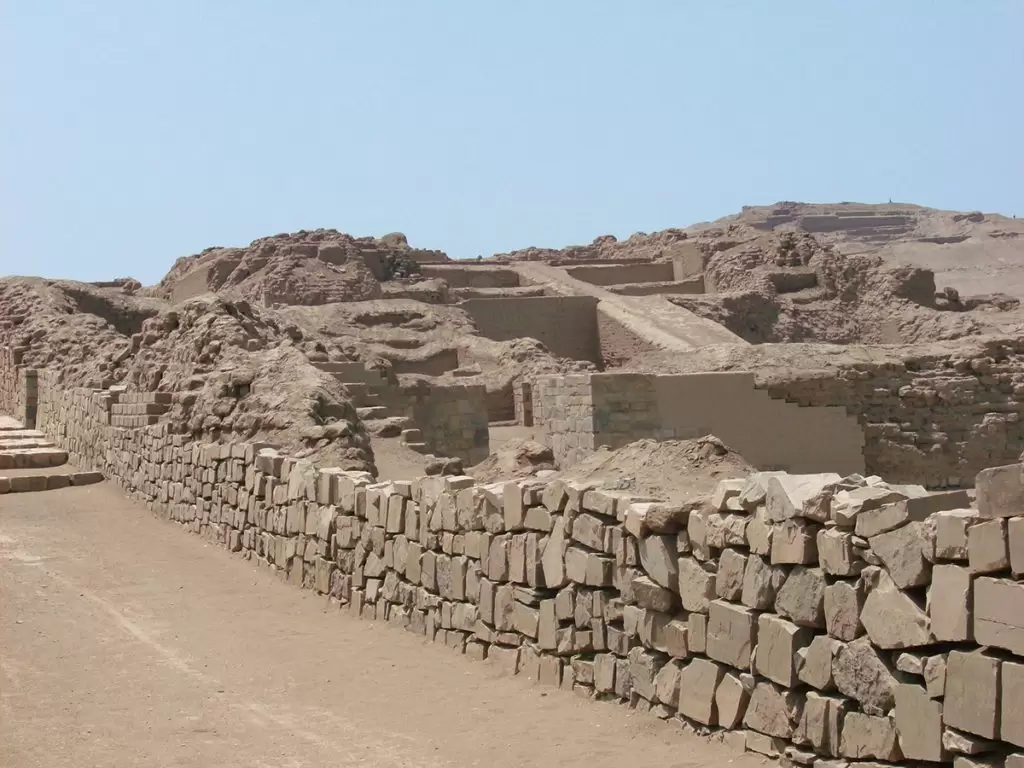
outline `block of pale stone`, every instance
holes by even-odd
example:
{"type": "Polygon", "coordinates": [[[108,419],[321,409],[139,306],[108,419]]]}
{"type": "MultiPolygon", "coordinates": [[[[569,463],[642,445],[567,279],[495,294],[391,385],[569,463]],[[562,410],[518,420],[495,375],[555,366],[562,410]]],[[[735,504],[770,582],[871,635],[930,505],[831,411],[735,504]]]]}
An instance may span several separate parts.
{"type": "Polygon", "coordinates": [[[982,518],[1002,518],[1024,514],[1024,480],[1021,464],[1012,465],[988,468],[978,473],[975,482],[978,511],[982,518]]]}
{"type": "Polygon", "coordinates": [[[794,711],[798,695],[786,689],[780,688],[769,682],[764,681],[756,684],[751,694],[743,722],[746,727],[760,733],[789,740],[793,733],[793,725],[789,714],[794,711]]]}
{"type": "Polygon", "coordinates": [[[1008,570],[1010,566],[1006,519],[996,519],[983,521],[971,527],[968,532],[968,557],[971,573],[991,573],[1008,570]]]}
{"type": "Polygon", "coordinates": [[[947,658],[943,719],[945,723],[955,728],[988,738],[996,738],[998,734],[1000,701],[999,696],[1000,660],[981,651],[952,651],[947,658]]]}
{"type": "Polygon", "coordinates": [[[840,754],[844,757],[857,759],[872,758],[892,762],[899,761],[902,756],[893,719],[888,716],[875,716],[857,712],[849,712],[844,720],[842,732],[840,754]]]}
{"type": "Polygon", "coordinates": [[[684,716],[707,725],[717,725],[717,709],[715,703],[715,693],[725,673],[725,669],[714,662],[704,659],[695,659],[680,672],[679,691],[679,712],[684,716]]]}
{"type": "Polygon", "coordinates": [[[767,613],[758,616],[757,647],[755,658],[755,671],[764,677],[788,688],[794,687],[796,682],[796,664],[797,652],[809,644],[815,636],[813,630],[801,627],[781,617],[767,613]]]}
{"type": "Polygon", "coordinates": [[[1019,747],[1024,747],[1024,660],[1019,661],[1003,661],[1001,668],[1001,709],[999,735],[1002,740],[1013,744],[1019,747]]]}
{"type": "Polygon", "coordinates": [[[903,756],[908,759],[935,762],[944,762],[948,760],[948,756],[942,745],[943,727],[942,703],[930,698],[927,691],[919,685],[902,684],[897,687],[895,695],[895,723],[903,756]]]}
{"type": "Polygon", "coordinates": [[[935,515],[936,533],[936,557],[941,560],[968,560],[968,528],[980,519],[976,509],[962,509],[940,512],[935,515]]]}
{"type": "Polygon", "coordinates": [[[707,653],[713,659],[739,669],[749,669],[751,652],[757,641],[757,624],[756,614],[749,608],[719,600],[710,602],[707,632],[707,653]]]}
{"type": "Polygon", "coordinates": [[[826,628],[829,635],[839,640],[852,641],[861,635],[864,631],[860,618],[864,600],[864,590],[860,581],[837,581],[825,588],[824,605],[826,628]]]}
{"type": "Polygon", "coordinates": [[[973,634],[972,609],[972,584],[971,575],[967,568],[955,565],[940,564],[934,567],[931,584],[928,591],[928,608],[932,631],[936,639],[942,641],[966,641],[971,639],[973,634]]]}
{"type": "Polygon", "coordinates": [[[1024,656],[1024,583],[1011,580],[988,577],[979,577],[974,580],[974,639],[980,644],[1005,649],[1015,654],[1024,656]]]}

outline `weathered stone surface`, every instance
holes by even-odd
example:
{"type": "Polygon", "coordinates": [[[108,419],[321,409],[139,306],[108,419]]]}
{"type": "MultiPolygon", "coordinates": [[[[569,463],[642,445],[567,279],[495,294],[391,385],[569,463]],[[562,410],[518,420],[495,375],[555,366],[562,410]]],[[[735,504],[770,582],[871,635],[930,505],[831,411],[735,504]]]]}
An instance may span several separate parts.
{"type": "Polygon", "coordinates": [[[864,600],[864,590],[861,581],[839,581],[826,587],[824,601],[826,628],[830,636],[843,641],[851,641],[865,633],[860,618],[864,600]]]}
{"type": "Polygon", "coordinates": [[[720,600],[710,602],[707,632],[707,653],[713,659],[740,669],[748,669],[750,665],[751,651],[756,643],[757,631],[756,615],[747,607],[733,604],[720,600]]]}
{"type": "Polygon", "coordinates": [[[758,616],[757,641],[757,648],[755,656],[755,671],[766,678],[788,688],[794,687],[796,682],[796,652],[810,643],[814,636],[813,630],[801,627],[778,616],[765,613],[758,616]]]}
{"type": "Polygon", "coordinates": [[[841,727],[850,703],[844,699],[822,696],[813,692],[808,692],[799,724],[794,735],[794,740],[798,739],[802,743],[810,743],[818,754],[838,757],[841,743],[841,727]]]}
{"type": "Polygon", "coordinates": [[[706,650],[707,626],[707,614],[693,613],[687,617],[687,626],[688,630],[687,639],[689,650],[693,653],[703,654],[706,650]]]}
{"type": "Polygon", "coordinates": [[[1002,746],[997,742],[961,732],[947,727],[942,734],[942,744],[945,749],[955,754],[976,755],[995,752],[1002,746]]]}
{"type": "Polygon", "coordinates": [[[923,673],[926,688],[928,695],[932,698],[939,698],[943,697],[945,688],[946,666],[946,654],[937,654],[929,657],[925,662],[923,673]]]}
{"type": "Polygon", "coordinates": [[[773,607],[778,591],[786,580],[787,573],[785,567],[769,565],[761,556],[751,555],[746,558],[741,601],[745,606],[764,611],[773,607]]]}
{"type": "MultiPolygon", "coordinates": [[[[559,516],[555,521],[554,526],[545,546],[542,557],[542,564],[545,586],[552,589],[563,587],[567,582],[565,563],[565,555],[567,547],[565,532],[565,517],[559,516]]],[[[546,489],[545,497],[549,496],[546,489]]],[[[551,508],[546,502],[545,507],[551,508]]]]}
{"type": "Polygon", "coordinates": [[[679,560],[678,568],[679,572],[679,592],[683,608],[690,612],[706,612],[711,601],[715,596],[714,574],[709,572],[702,567],[700,563],[690,558],[684,557],[679,560]]]}
{"type": "Polygon", "coordinates": [[[685,620],[674,619],[665,624],[655,644],[656,649],[666,653],[673,658],[684,659],[689,655],[688,640],[688,624],[685,620]]]}
{"type": "Polygon", "coordinates": [[[775,603],[775,612],[803,626],[816,627],[825,627],[824,597],[826,586],[826,579],[821,569],[796,566],[791,572],[778,592],[775,603]]]}
{"type": "Polygon", "coordinates": [[[1012,573],[1018,578],[1024,575],[1024,517],[1018,517],[1007,520],[1007,528],[1010,565],[1012,573]]]}
{"type": "Polygon", "coordinates": [[[751,694],[738,675],[731,673],[725,673],[716,690],[715,699],[719,726],[729,729],[736,728],[742,723],[751,694]]]}
{"type": "Polygon", "coordinates": [[[630,677],[633,690],[649,701],[656,700],[655,679],[663,663],[663,658],[641,647],[630,649],[628,656],[630,677]]]}
{"type": "Polygon", "coordinates": [[[655,700],[670,707],[674,710],[678,708],[679,680],[683,665],[681,661],[671,660],[659,669],[654,679],[655,695],[655,700]]]}
{"type": "MultiPolygon", "coordinates": [[[[734,508],[728,503],[734,499],[739,500],[740,495],[747,483],[747,480],[743,478],[720,480],[714,491],[710,500],[710,503],[713,508],[720,511],[734,508]]],[[[737,503],[735,507],[739,509],[743,507],[737,503]]]]}
{"type": "Polygon", "coordinates": [[[987,577],[981,577],[974,580],[974,598],[973,602],[974,616],[974,638],[977,643],[1007,650],[1019,656],[1024,656],[1024,583],[1010,580],[987,577]]]}
{"type": "Polygon", "coordinates": [[[649,577],[659,585],[667,589],[674,590],[678,589],[679,584],[678,561],[675,537],[664,535],[653,535],[639,540],[637,545],[641,564],[649,577]]]}
{"type": "Polygon", "coordinates": [[[980,471],[975,479],[976,497],[979,515],[984,518],[1003,518],[1024,514],[1024,480],[1020,463],[1011,465],[989,468],[980,471]]]}
{"type": "Polygon", "coordinates": [[[874,716],[856,712],[849,712],[843,722],[840,754],[844,757],[856,759],[873,758],[892,762],[899,761],[902,756],[898,743],[896,729],[892,719],[886,716],[874,716]]]}
{"type": "Polygon", "coordinates": [[[802,517],[805,503],[820,493],[824,487],[837,483],[841,478],[835,473],[802,475],[779,474],[766,475],[762,482],[765,492],[766,512],[770,521],[779,522],[797,517],[802,517]]]}
{"type": "Polygon", "coordinates": [[[724,668],[714,662],[704,659],[693,659],[680,673],[679,713],[705,725],[717,725],[717,709],[715,701],[715,694],[725,672],[724,668]]]}
{"type": "Polygon", "coordinates": [[[832,669],[834,657],[843,646],[841,642],[826,635],[818,635],[804,648],[797,651],[797,676],[800,681],[820,691],[828,691],[834,689],[834,682],[832,669]]]}
{"type": "Polygon", "coordinates": [[[928,584],[931,576],[931,565],[925,557],[926,549],[929,549],[924,524],[917,522],[912,522],[892,531],[869,538],[870,548],[881,560],[896,586],[901,589],[928,584]]]}
{"type": "Polygon", "coordinates": [[[963,509],[953,510],[938,513],[935,517],[936,527],[936,557],[941,560],[968,560],[968,528],[979,520],[976,509],[963,509]]]}
{"type": "Polygon", "coordinates": [[[1003,661],[1001,665],[1000,691],[1001,699],[1001,708],[999,734],[1001,740],[1011,743],[1019,747],[1024,747],[1024,661],[1003,661]]]}
{"type": "Polygon", "coordinates": [[[930,698],[925,689],[920,686],[908,684],[900,684],[895,693],[895,723],[902,753],[906,759],[940,762],[948,759],[942,744],[943,723],[942,718],[942,704],[930,698]]]}
{"type": "Polygon", "coordinates": [[[972,526],[968,531],[968,557],[971,573],[991,573],[1009,570],[1009,556],[1008,539],[1005,519],[984,520],[972,526]]]}
{"type": "Polygon", "coordinates": [[[672,611],[676,599],[672,592],[660,586],[647,576],[639,576],[632,579],[631,584],[633,598],[641,607],[667,614],[672,611]]]}
{"type": "Polygon", "coordinates": [[[863,569],[865,562],[858,556],[852,543],[853,535],[848,532],[835,529],[823,529],[817,533],[817,546],[819,562],[826,574],[838,576],[855,576],[863,569]]]}
{"type": "Polygon", "coordinates": [[[860,702],[867,713],[883,714],[891,709],[894,703],[894,695],[898,682],[889,666],[873,646],[868,638],[861,638],[840,647],[833,660],[833,676],[837,689],[843,694],[860,702]]]}
{"type": "Polygon", "coordinates": [[[955,565],[936,565],[933,570],[932,581],[928,591],[928,611],[931,621],[931,629],[936,639],[942,641],[966,641],[971,639],[973,634],[972,607],[972,583],[969,571],[965,568],[955,565]]]}
{"type": "Polygon", "coordinates": [[[779,688],[768,682],[759,682],[753,689],[743,722],[746,727],[763,734],[788,739],[794,734],[792,718],[796,713],[796,695],[789,691],[779,688]]]}
{"type": "Polygon", "coordinates": [[[751,517],[746,530],[748,544],[751,554],[766,556],[770,556],[773,533],[773,526],[767,519],[767,514],[763,506],[757,508],[751,517]]]}
{"type": "Polygon", "coordinates": [[[886,572],[880,569],[873,568],[865,572],[865,578],[873,581],[864,604],[860,619],[870,639],[877,647],[885,649],[898,649],[927,645],[933,641],[928,614],[908,593],[899,590],[886,572]]]}
{"type": "Polygon", "coordinates": [[[991,739],[998,735],[1000,701],[999,696],[999,660],[982,652],[971,652],[953,651],[947,656],[947,662],[943,718],[945,723],[957,729],[991,739]]]}
{"type": "Polygon", "coordinates": [[[818,559],[816,539],[817,526],[804,520],[795,518],[778,523],[772,524],[771,545],[771,564],[813,564],[818,559]]]}
{"type": "Polygon", "coordinates": [[[716,594],[719,598],[732,601],[738,600],[742,594],[747,557],[732,549],[724,549],[719,559],[715,583],[716,594]]]}

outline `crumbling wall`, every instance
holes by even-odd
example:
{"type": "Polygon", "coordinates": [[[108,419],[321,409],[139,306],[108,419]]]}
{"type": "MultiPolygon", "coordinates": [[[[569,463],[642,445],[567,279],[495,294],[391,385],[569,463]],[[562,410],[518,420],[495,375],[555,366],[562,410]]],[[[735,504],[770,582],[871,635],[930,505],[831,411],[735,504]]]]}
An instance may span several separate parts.
{"type": "Polygon", "coordinates": [[[601,354],[597,323],[597,299],[586,296],[519,297],[472,299],[461,302],[458,306],[469,314],[481,335],[497,341],[507,341],[518,338],[532,338],[541,342],[553,354],[560,357],[600,364],[601,354]]]}
{"type": "Polygon", "coordinates": [[[20,366],[20,351],[9,348],[0,348],[0,413],[8,413],[19,421],[27,428],[35,428],[38,404],[38,375],[36,370],[20,366]]]}
{"type": "Polygon", "coordinates": [[[201,266],[194,269],[175,282],[171,294],[171,300],[175,305],[210,292],[209,279],[211,267],[207,266],[201,266]]]}
{"type": "Polygon", "coordinates": [[[441,456],[458,458],[471,465],[481,462],[489,454],[488,401],[485,385],[439,383],[416,379],[401,381],[398,385],[379,388],[376,392],[392,414],[409,417],[420,431],[431,452],[441,456]]]}
{"type": "Polygon", "coordinates": [[[898,482],[916,482],[931,487],[968,487],[983,468],[1015,462],[1024,450],[1024,426],[1020,417],[1024,407],[1024,341],[1000,341],[980,351],[921,355],[883,363],[846,364],[827,371],[797,371],[790,377],[775,374],[767,390],[772,396],[808,406],[841,406],[860,420],[865,436],[864,455],[868,471],[898,482]]]}
{"type": "Polygon", "coordinates": [[[551,447],[557,460],[565,464],[575,463],[593,452],[596,446],[594,424],[594,405],[590,377],[586,375],[542,376],[533,383],[532,390],[533,403],[532,410],[535,425],[540,427],[544,438],[551,447]]]}
{"type": "Polygon", "coordinates": [[[95,393],[63,395],[59,419],[68,427],[60,439],[157,514],[347,608],[352,615],[389,623],[507,671],[590,698],[623,700],[638,710],[695,727],[720,729],[733,745],[801,764],[875,765],[918,761],[1019,767],[1024,757],[1024,580],[1024,484],[1021,465],[989,470],[978,480],[978,508],[970,509],[965,491],[932,494],[857,477],[762,474],[723,482],[706,503],[681,507],[568,481],[531,479],[482,486],[463,476],[373,484],[368,474],[318,467],[256,443],[185,443],[162,424],[136,429],[117,429],[92,419],[95,393]]]}
{"type": "Polygon", "coordinates": [[[433,278],[439,278],[445,280],[451,288],[511,288],[520,286],[520,277],[517,271],[509,269],[498,269],[491,267],[457,266],[439,265],[421,265],[421,273],[424,277],[433,278]]]}
{"type": "Polygon", "coordinates": [[[628,329],[620,322],[611,316],[598,303],[597,312],[598,331],[602,362],[605,368],[627,368],[633,359],[657,352],[657,348],[647,341],[628,329]]]}
{"type": "Polygon", "coordinates": [[[558,461],[569,466],[595,447],[606,446],[614,450],[638,439],[688,439],[714,434],[756,467],[799,472],[835,471],[850,473],[864,470],[863,434],[857,420],[840,407],[802,407],[771,398],[755,388],[752,373],[721,373],[661,375],[614,372],[580,376],[571,384],[574,401],[579,403],[580,415],[572,419],[564,414],[559,398],[567,397],[565,386],[551,382],[552,376],[537,381],[534,410],[558,461]],[[587,390],[587,397],[578,397],[576,389],[587,390]],[[583,433],[575,439],[569,435],[575,431],[583,433]]]}

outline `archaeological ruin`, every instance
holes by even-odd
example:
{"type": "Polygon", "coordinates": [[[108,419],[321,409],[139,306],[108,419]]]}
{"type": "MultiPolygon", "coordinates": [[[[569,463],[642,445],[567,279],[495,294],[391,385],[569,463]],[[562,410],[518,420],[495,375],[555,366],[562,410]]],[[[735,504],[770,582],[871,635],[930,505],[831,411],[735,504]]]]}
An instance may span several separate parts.
{"type": "Polygon", "coordinates": [[[899,206],[806,206],[782,202],[710,224],[555,250],[533,248],[466,263],[410,246],[402,234],[360,239],[331,230],[276,235],[240,248],[213,248],[179,260],[156,287],[127,279],[90,284],[17,277],[0,278],[0,516],[8,493],[63,493],[106,480],[151,512],[357,617],[391,625],[544,686],[609,701],[791,765],[837,768],[953,763],[958,768],[1024,768],[1024,326],[1018,294],[962,295],[927,259],[975,240],[1024,238],[1024,226],[1002,218],[899,206]]]}

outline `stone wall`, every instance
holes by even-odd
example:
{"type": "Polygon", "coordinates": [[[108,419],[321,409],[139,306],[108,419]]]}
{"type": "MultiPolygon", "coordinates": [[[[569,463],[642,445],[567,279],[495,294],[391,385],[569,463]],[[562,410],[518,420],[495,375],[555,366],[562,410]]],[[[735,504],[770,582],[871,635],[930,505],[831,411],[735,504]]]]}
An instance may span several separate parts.
{"type": "Polygon", "coordinates": [[[786,377],[775,376],[766,390],[774,397],[805,405],[841,406],[860,420],[865,437],[865,458],[868,471],[898,482],[916,482],[932,487],[968,487],[983,468],[1015,462],[1024,450],[1024,340],[999,340],[979,349],[906,356],[881,363],[846,364],[832,370],[795,372],[786,377]]]}
{"type": "Polygon", "coordinates": [[[430,451],[441,456],[460,458],[470,466],[481,461],[489,455],[488,400],[485,386],[469,384],[439,384],[415,379],[404,380],[397,385],[384,387],[377,390],[383,404],[387,406],[391,414],[409,417],[421,432],[430,451]]]}
{"type": "Polygon", "coordinates": [[[541,341],[553,355],[600,364],[601,356],[597,324],[597,299],[587,296],[546,296],[542,297],[522,297],[471,299],[461,302],[458,306],[469,314],[481,334],[498,342],[527,337],[541,341]]]}
{"type": "MultiPolygon", "coordinates": [[[[505,670],[591,699],[625,701],[637,710],[705,732],[713,728],[732,745],[804,765],[876,767],[905,761],[1019,768],[1024,760],[1024,581],[1024,468],[1018,465],[988,471],[979,477],[977,510],[962,491],[934,494],[857,477],[763,474],[722,483],[709,501],[691,508],[638,499],[573,481],[532,479],[483,485],[463,476],[374,484],[367,474],[319,467],[256,443],[198,444],[169,433],[164,423],[130,430],[102,424],[102,394],[80,391],[55,394],[44,410],[46,428],[83,465],[100,469],[151,510],[363,618],[385,622],[505,670]]],[[[566,407],[587,399],[587,386],[562,393],[566,407]]]]}
{"type": "Polygon", "coordinates": [[[566,272],[573,278],[596,285],[605,286],[632,283],[655,282],[669,282],[675,279],[673,266],[671,262],[662,263],[634,263],[567,267],[566,272]]]}
{"type": "Polygon", "coordinates": [[[546,377],[539,379],[534,391],[535,416],[559,462],[569,466],[595,447],[618,448],[639,439],[688,439],[714,434],[758,468],[800,472],[838,471],[844,473],[864,471],[863,434],[857,420],[838,407],[802,407],[771,398],[755,388],[752,373],[722,373],[667,375],[637,374],[615,372],[572,377],[546,377]],[[563,406],[567,399],[577,406],[571,411],[563,406]]]}
{"type": "Polygon", "coordinates": [[[16,418],[27,428],[35,428],[38,399],[38,390],[37,371],[20,366],[20,352],[9,348],[0,348],[0,413],[5,412],[16,418]]]}
{"type": "Polygon", "coordinates": [[[703,275],[676,281],[635,283],[608,286],[608,290],[615,294],[637,296],[674,294],[679,295],[697,295],[705,293],[705,283],[703,275]]]}

